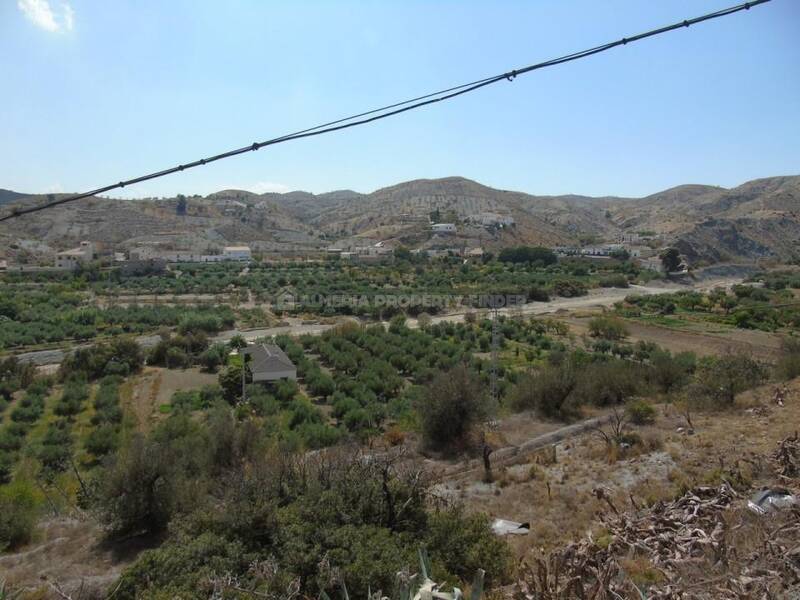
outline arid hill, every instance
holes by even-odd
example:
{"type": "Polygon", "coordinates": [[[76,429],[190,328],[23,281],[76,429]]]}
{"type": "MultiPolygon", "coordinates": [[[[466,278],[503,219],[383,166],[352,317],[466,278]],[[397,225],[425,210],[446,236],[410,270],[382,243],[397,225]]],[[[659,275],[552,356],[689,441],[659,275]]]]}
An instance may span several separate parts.
{"type": "MultiPolygon", "coordinates": [[[[291,247],[296,250],[321,248],[342,239],[394,240],[415,248],[432,244],[427,219],[459,223],[459,235],[436,243],[494,248],[510,244],[570,244],[618,240],[622,235],[639,233],[656,234],[659,245],[676,245],[693,264],[774,257],[786,261],[800,257],[800,175],[754,180],[732,189],[701,185],[683,185],[642,198],[564,196],[535,196],[520,192],[494,189],[460,177],[405,182],[366,194],[345,190],[316,195],[303,191],[259,194],[238,190],[224,190],[205,197],[193,196],[186,199],[186,214],[179,214],[178,198],[129,200],[95,198],[41,212],[0,225],[0,238],[11,250],[23,248],[32,252],[57,250],[86,239],[126,248],[142,242],[155,241],[199,248],[242,241],[263,250],[291,247]],[[514,219],[514,227],[491,227],[470,221],[487,214],[514,219]]],[[[26,196],[3,189],[3,212],[15,206],[46,201],[45,196],[26,196]]]]}

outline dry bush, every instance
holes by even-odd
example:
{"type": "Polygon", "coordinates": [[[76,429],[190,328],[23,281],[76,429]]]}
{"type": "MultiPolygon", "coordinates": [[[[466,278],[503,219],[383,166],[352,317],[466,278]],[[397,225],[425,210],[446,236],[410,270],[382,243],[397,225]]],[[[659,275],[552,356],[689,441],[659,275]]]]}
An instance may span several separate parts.
{"type": "Polygon", "coordinates": [[[384,437],[385,440],[389,446],[397,446],[403,444],[406,436],[404,432],[396,426],[392,426],[385,432],[384,437]]]}

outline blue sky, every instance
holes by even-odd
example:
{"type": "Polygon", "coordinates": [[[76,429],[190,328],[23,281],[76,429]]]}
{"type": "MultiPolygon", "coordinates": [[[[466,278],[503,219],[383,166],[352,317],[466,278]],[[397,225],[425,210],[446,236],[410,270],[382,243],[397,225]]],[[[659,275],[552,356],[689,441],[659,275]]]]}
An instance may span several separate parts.
{"type": "MultiPolygon", "coordinates": [[[[228,0],[0,0],[0,187],[30,192],[81,191],[261,140],[383,104],[564,54],[734,4],[737,0],[433,1],[340,2],[228,0]]],[[[752,10],[503,83],[461,98],[359,129],[285,144],[126,189],[123,196],[156,196],[210,192],[231,187],[261,191],[354,189],[365,192],[406,180],[461,175],[492,186],[538,194],[645,195],[683,182],[732,186],[757,177],[800,173],[800,1],[775,0],[752,10]]]]}

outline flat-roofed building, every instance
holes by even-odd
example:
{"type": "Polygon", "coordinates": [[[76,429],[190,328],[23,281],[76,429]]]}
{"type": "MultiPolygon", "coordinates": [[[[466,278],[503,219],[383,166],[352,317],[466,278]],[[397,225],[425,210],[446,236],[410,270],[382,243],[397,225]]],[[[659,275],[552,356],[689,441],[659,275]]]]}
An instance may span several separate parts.
{"type": "Polygon", "coordinates": [[[226,260],[245,261],[250,261],[252,258],[251,250],[249,246],[227,246],[223,248],[223,253],[222,253],[226,260]]]}
{"type": "Polygon", "coordinates": [[[431,230],[435,233],[453,234],[456,233],[456,225],[452,223],[436,223],[431,226],[431,230]]]}
{"type": "Polygon", "coordinates": [[[94,259],[94,247],[91,241],[82,241],[79,247],[72,249],[60,252],[56,254],[55,264],[56,268],[68,270],[74,270],[81,264],[88,263],[94,259]]]}

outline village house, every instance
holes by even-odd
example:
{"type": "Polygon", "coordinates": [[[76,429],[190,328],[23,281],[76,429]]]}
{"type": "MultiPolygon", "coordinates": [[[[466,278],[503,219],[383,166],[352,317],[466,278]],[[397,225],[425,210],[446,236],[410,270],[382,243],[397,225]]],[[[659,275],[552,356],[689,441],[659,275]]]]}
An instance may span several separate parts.
{"type": "Polygon", "coordinates": [[[249,246],[227,246],[223,248],[222,256],[223,256],[225,260],[236,261],[250,261],[252,258],[251,250],[249,246]]]}
{"type": "Polygon", "coordinates": [[[258,344],[243,348],[240,352],[248,358],[248,365],[251,372],[253,382],[270,382],[285,379],[297,380],[297,374],[296,367],[285,353],[279,346],[272,344],[258,344]]]}
{"type": "Polygon", "coordinates": [[[434,233],[449,234],[456,234],[456,228],[455,224],[451,223],[436,223],[431,225],[431,229],[434,233]]]}
{"type": "Polygon", "coordinates": [[[94,247],[91,241],[82,241],[79,247],[57,253],[55,260],[55,267],[59,269],[69,270],[73,270],[77,269],[79,265],[91,262],[94,258],[94,247]]]}

